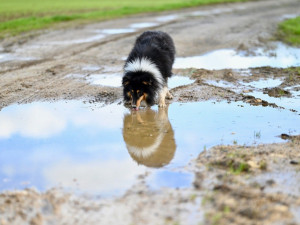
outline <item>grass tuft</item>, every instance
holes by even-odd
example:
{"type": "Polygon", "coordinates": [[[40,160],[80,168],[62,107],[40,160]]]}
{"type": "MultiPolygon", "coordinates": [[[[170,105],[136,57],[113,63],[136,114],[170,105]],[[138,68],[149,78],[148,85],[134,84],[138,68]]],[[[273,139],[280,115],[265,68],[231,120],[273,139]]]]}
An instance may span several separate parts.
{"type": "Polygon", "coordinates": [[[286,20],[279,24],[278,27],[278,35],[279,39],[289,44],[296,46],[300,46],[300,16],[295,18],[286,20]]]}

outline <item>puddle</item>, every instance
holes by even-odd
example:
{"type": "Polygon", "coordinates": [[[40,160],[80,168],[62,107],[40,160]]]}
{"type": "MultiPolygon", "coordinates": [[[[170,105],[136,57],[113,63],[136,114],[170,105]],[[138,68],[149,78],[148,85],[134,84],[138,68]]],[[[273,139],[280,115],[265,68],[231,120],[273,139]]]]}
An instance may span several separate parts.
{"type": "MultiPolygon", "coordinates": [[[[109,74],[91,74],[88,78],[88,82],[94,85],[98,85],[114,87],[120,87],[122,84],[122,74],[118,73],[111,73],[109,74]]],[[[168,81],[168,87],[171,89],[179,86],[191,84],[195,81],[189,78],[190,77],[179,76],[173,75],[168,81]]]]}
{"type": "Polygon", "coordinates": [[[249,87],[259,89],[267,88],[271,88],[279,86],[283,81],[283,80],[279,78],[273,79],[274,78],[271,78],[267,79],[261,79],[257,81],[254,81],[246,83],[244,82],[235,84],[224,80],[214,81],[216,80],[206,80],[205,83],[211,85],[218,87],[234,89],[239,90],[237,91],[241,92],[246,88],[248,89],[249,87]]]}
{"type": "Polygon", "coordinates": [[[253,106],[239,102],[230,103],[220,102],[172,103],[167,110],[154,107],[150,110],[142,109],[137,112],[132,112],[121,105],[115,104],[105,106],[86,104],[78,101],[60,102],[51,103],[43,102],[21,105],[14,105],[4,108],[0,112],[0,190],[22,189],[28,187],[34,187],[40,190],[44,190],[53,187],[60,187],[75,191],[96,193],[104,196],[121,194],[137,182],[137,176],[149,174],[146,178],[147,185],[154,189],[162,187],[173,187],[180,188],[190,186],[194,175],[181,170],[203,150],[218,144],[244,144],[285,142],[278,137],[281,133],[294,134],[300,134],[300,117],[290,111],[267,107],[253,106]]]}
{"type": "Polygon", "coordinates": [[[169,22],[175,20],[179,18],[179,15],[173,14],[170,15],[162,16],[156,18],[156,21],[161,22],[169,22]]]}
{"type": "MultiPolygon", "coordinates": [[[[63,45],[78,44],[82,44],[91,42],[100,40],[101,39],[105,38],[105,35],[103,34],[98,34],[96,35],[92,35],[88,37],[86,37],[82,39],[70,39],[66,41],[67,40],[58,40],[50,42],[50,44],[55,45],[63,45]]],[[[48,42],[47,45],[49,44],[48,42]]]]}
{"type": "Polygon", "coordinates": [[[177,57],[174,64],[174,68],[202,68],[211,70],[214,69],[245,69],[255,67],[259,67],[268,66],[278,68],[284,68],[294,66],[300,66],[300,48],[296,48],[287,46],[281,43],[278,43],[276,49],[265,52],[262,48],[256,49],[254,56],[248,56],[242,53],[239,53],[232,49],[224,49],[218,50],[199,56],[183,57],[177,57]]]}
{"type": "Polygon", "coordinates": [[[274,78],[270,78],[268,79],[261,79],[257,81],[254,81],[246,83],[246,85],[244,82],[245,85],[261,89],[266,88],[271,88],[279,86],[283,81],[282,79],[278,78],[272,79],[274,78]]]}
{"type": "Polygon", "coordinates": [[[104,29],[99,31],[105,34],[111,34],[109,35],[115,34],[119,34],[128,33],[135,32],[136,30],[132,28],[121,28],[117,29],[104,29]]]}
{"type": "Polygon", "coordinates": [[[88,65],[81,68],[83,71],[96,71],[101,69],[101,67],[93,65],[88,65]]]}
{"type": "Polygon", "coordinates": [[[282,89],[282,91],[288,91],[293,96],[285,96],[283,95],[278,97],[270,96],[266,90],[266,88],[270,90],[273,88],[278,87],[284,80],[280,78],[270,78],[268,79],[261,79],[257,81],[248,82],[248,83],[243,82],[239,83],[233,83],[222,80],[218,81],[210,80],[206,80],[205,83],[211,85],[218,87],[225,88],[229,89],[237,93],[241,93],[246,94],[242,91],[247,90],[253,90],[245,95],[250,95],[268,102],[269,103],[275,103],[278,107],[282,107],[288,110],[300,112],[300,95],[299,91],[293,91],[294,88],[298,87],[298,85],[282,89]]]}
{"type": "Polygon", "coordinates": [[[274,103],[278,106],[280,107],[284,107],[286,109],[295,111],[300,112],[300,104],[299,91],[293,91],[294,86],[289,88],[279,89],[283,91],[281,92],[288,91],[291,93],[292,97],[283,96],[275,97],[268,94],[268,91],[263,91],[267,89],[271,90],[271,89],[280,86],[283,81],[284,80],[280,78],[272,79],[274,78],[270,78],[268,79],[261,79],[257,81],[253,81],[248,83],[242,83],[240,84],[245,86],[243,87],[248,87],[255,88],[254,91],[249,93],[251,95],[255,97],[255,98],[259,98],[266,101],[270,103],[274,103]]]}
{"type": "Polygon", "coordinates": [[[287,14],[280,17],[281,22],[282,21],[284,20],[296,18],[298,15],[296,14],[287,14]]]}
{"type": "Polygon", "coordinates": [[[300,112],[300,100],[299,96],[296,96],[295,95],[300,92],[291,92],[294,96],[292,97],[272,97],[267,94],[261,93],[263,92],[254,91],[249,94],[255,97],[255,98],[259,98],[268,102],[269,103],[273,103],[280,107],[284,107],[286,109],[293,111],[300,112]]]}
{"type": "Polygon", "coordinates": [[[190,14],[193,16],[206,16],[217,15],[223,13],[231,12],[234,10],[230,8],[225,8],[221,9],[215,9],[207,11],[196,11],[190,14]]]}
{"type": "Polygon", "coordinates": [[[140,29],[143,28],[153,27],[159,25],[158,23],[150,22],[146,22],[142,23],[135,23],[130,25],[130,28],[140,29]]]}
{"type": "Polygon", "coordinates": [[[122,85],[122,76],[118,73],[114,73],[112,74],[92,74],[87,78],[88,82],[94,85],[98,85],[114,87],[121,87],[122,85]]]}
{"type": "Polygon", "coordinates": [[[190,77],[180,76],[175,76],[177,75],[173,76],[169,79],[168,80],[168,85],[169,89],[170,89],[181,86],[188,85],[194,83],[194,80],[189,78],[190,77]]]}
{"type": "Polygon", "coordinates": [[[300,193],[300,186],[299,188],[300,176],[297,174],[300,172],[296,171],[276,171],[274,172],[269,172],[262,174],[259,175],[254,178],[250,179],[252,183],[253,182],[256,182],[264,184],[271,180],[277,185],[275,185],[269,186],[271,185],[266,185],[265,189],[263,190],[269,193],[276,193],[280,192],[289,195],[293,195],[298,196],[300,193]]]}
{"type": "Polygon", "coordinates": [[[37,60],[36,58],[32,57],[18,56],[15,54],[6,53],[2,53],[1,55],[0,53],[0,63],[11,61],[26,61],[37,60]]]}

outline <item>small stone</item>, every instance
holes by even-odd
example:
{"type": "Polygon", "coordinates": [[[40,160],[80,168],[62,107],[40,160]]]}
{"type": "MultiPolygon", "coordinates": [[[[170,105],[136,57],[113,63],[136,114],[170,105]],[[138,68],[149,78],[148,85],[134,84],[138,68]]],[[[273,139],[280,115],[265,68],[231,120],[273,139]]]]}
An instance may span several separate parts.
{"type": "Polygon", "coordinates": [[[291,159],[290,164],[294,165],[298,165],[299,163],[299,161],[292,160],[291,159]]]}

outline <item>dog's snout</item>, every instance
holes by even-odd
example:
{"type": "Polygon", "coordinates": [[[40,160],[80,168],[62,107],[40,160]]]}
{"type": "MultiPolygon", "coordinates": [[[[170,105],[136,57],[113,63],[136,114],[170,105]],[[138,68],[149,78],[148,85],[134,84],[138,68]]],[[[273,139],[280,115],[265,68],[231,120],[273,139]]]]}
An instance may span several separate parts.
{"type": "Polygon", "coordinates": [[[132,109],[133,107],[135,110],[136,106],[137,105],[132,105],[132,109]]]}

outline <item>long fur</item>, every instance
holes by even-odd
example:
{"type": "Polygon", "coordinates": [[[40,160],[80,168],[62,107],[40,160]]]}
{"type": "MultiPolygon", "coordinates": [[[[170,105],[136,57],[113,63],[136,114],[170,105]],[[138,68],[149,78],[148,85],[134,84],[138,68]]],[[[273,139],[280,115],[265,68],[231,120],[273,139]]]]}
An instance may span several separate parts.
{"type": "Polygon", "coordinates": [[[146,31],[137,38],[133,47],[124,65],[124,75],[122,80],[124,100],[132,103],[133,107],[138,101],[138,99],[144,97],[144,99],[148,105],[153,105],[155,102],[157,97],[164,98],[166,92],[165,88],[167,85],[167,79],[172,76],[172,66],[174,62],[175,54],[175,47],[172,38],[166,33],[159,31],[146,31]]]}

